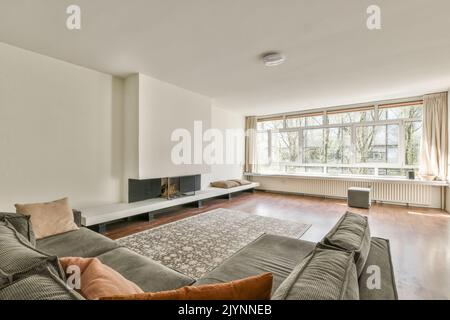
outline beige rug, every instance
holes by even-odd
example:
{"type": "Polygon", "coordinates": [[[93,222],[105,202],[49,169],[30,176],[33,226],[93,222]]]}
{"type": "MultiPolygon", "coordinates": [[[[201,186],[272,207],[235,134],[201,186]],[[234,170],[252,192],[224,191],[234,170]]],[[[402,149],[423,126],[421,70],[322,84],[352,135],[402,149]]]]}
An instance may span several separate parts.
{"type": "Polygon", "coordinates": [[[148,257],[184,274],[196,279],[200,278],[236,252],[265,233],[279,235],[296,238],[300,238],[308,229],[311,225],[301,223],[293,221],[276,219],[238,211],[221,208],[128,236],[117,240],[119,244],[128,248],[135,252],[148,257]]]}

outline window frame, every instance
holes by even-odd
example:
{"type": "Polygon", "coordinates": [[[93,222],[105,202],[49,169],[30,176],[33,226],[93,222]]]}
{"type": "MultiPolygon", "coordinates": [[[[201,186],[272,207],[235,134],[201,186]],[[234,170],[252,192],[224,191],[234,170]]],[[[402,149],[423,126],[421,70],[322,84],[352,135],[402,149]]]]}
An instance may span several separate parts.
{"type": "MultiPolygon", "coordinates": [[[[359,107],[350,107],[335,109],[325,109],[319,112],[309,112],[294,114],[286,114],[279,116],[261,117],[257,117],[257,121],[267,121],[275,118],[283,120],[283,124],[281,129],[256,130],[259,133],[267,133],[268,149],[268,163],[261,166],[270,166],[275,165],[284,166],[284,172],[287,173],[287,168],[295,166],[302,167],[319,167],[323,168],[323,173],[309,173],[316,175],[332,175],[327,173],[329,167],[334,168],[374,168],[374,175],[369,176],[381,177],[379,174],[379,169],[393,169],[416,170],[419,165],[406,165],[405,124],[409,122],[423,122],[421,118],[392,119],[386,120],[379,120],[380,110],[390,106],[394,107],[403,106],[418,105],[423,104],[423,99],[414,99],[414,100],[391,104],[383,103],[370,104],[359,107]],[[326,149],[323,163],[306,163],[304,159],[304,131],[309,130],[320,129],[325,130],[331,128],[339,128],[341,127],[348,127],[351,131],[352,158],[351,163],[347,164],[331,163],[326,163],[326,149]],[[356,135],[357,127],[372,126],[379,126],[382,125],[398,125],[399,129],[398,158],[396,163],[377,162],[365,163],[358,163],[356,149],[356,135]],[[273,162],[272,155],[272,134],[275,132],[298,132],[299,136],[298,143],[298,157],[299,161],[295,162],[273,162]],[[329,124],[327,113],[334,114],[341,112],[354,112],[374,109],[374,119],[363,123],[351,123],[329,124]],[[322,125],[306,125],[306,120],[304,121],[305,125],[298,127],[287,127],[287,119],[299,117],[317,116],[322,113],[322,125]]],[[[356,174],[339,174],[343,176],[359,176],[356,174]]],[[[322,132],[324,136],[323,141],[325,141],[325,131],[322,132]]],[[[258,171],[260,165],[257,163],[258,171]]]]}

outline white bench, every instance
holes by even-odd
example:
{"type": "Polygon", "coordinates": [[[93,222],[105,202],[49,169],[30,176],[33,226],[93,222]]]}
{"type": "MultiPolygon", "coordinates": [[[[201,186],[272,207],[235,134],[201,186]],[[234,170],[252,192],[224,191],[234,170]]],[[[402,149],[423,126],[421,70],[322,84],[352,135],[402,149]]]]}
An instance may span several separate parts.
{"type": "Polygon", "coordinates": [[[205,200],[221,196],[226,196],[231,197],[232,192],[233,193],[244,191],[251,191],[258,187],[260,183],[253,183],[249,184],[228,189],[216,188],[211,187],[203,190],[197,191],[195,195],[190,195],[169,200],[162,198],[156,198],[133,203],[118,203],[89,208],[79,209],[81,211],[82,225],[87,227],[94,226],[98,226],[98,232],[105,232],[106,228],[106,224],[118,220],[148,213],[149,219],[153,219],[155,213],[160,210],[191,203],[196,203],[198,207],[202,207],[202,201],[205,200]]]}

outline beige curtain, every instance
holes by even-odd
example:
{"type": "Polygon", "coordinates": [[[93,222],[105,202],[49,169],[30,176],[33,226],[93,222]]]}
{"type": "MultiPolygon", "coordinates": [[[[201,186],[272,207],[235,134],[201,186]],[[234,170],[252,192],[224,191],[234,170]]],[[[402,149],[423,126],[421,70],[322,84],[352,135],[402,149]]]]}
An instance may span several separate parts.
{"type": "Polygon", "coordinates": [[[447,180],[448,150],[448,100],[447,93],[439,93],[437,94],[427,95],[424,97],[423,116],[423,130],[421,151],[420,172],[421,175],[433,175],[437,177],[441,180],[447,180]]]}
{"type": "Polygon", "coordinates": [[[245,122],[246,137],[245,138],[245,159],[244,172],[251,173],[255,172],[256,164],[256,137],[257,121],[256,117],[252,116],[250,117],[246,117],[245,122]]]}

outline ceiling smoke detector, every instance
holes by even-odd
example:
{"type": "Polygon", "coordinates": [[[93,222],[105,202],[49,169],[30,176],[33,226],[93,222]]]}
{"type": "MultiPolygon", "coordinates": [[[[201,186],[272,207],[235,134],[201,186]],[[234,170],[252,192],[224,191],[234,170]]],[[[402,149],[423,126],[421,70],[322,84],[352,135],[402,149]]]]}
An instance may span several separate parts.
{"type": "Polygon", "coordinates": [[[268,67],[277,66],[285,62],[286,58],[282,53],[275,52],[271,52],[271,53],[264,54],[262,57],[262,59],[266,67],[267,66],[268,67]]]}

